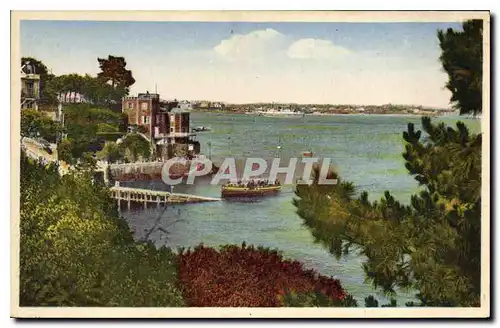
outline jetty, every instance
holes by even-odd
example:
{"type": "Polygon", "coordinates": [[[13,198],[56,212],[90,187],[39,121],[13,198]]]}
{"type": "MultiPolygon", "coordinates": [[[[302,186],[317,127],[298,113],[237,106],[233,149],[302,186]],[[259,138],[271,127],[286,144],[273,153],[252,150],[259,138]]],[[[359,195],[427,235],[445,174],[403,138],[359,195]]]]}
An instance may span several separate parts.
{"type": "MultiPolygon", "coordinates": [[[[110,187],[111,194],[113,199],[117,200],[120,209],[122,202],[126,203],[129,209],[132,204],[143,204],[144,208],[156,204],[158,207],[167,204],[179,204],[209,202],[220,201],[221,198],[206,197],[197,195],[155,190],[126,187],[119,186],[119,181],[116,181],[114,186],[110,187]]],[[[67,174],[74,168],[63,161],[57,159],[57,149],[55,145],[50,145],[51,151],[50,153],[38,142],[34,139],[24,137],[22,140],[22,146],[28,156],[36,160],[43,160],[46,164],[53,163],[57,163],[60,176],[67,174]]],[[[162,162],[153,162],[149,163],[140,163],[112,164],[122,169],[128,167],[144,169],[149,169],[152,167],[161,169],[162,162]]],[[[102,172],[105,183],[109,183],[108,170],[109,164],[98,160],[96,172],[102,172]]]]}
{"type": "Polygon", "coordinates": [[[127,187],[123,187],[118,184],[110,188],[112,198],[117,200],[119,208],[122,202],[126,203],[129,210],[132,203],[139,204],[143,204],[144,208],[146,208],[150,205],[156,205],[157,207],[164,206],[167,204],[178,204],[191,203],[210,202],[219,201],[222,199],[182,193],[173,193],[166,191],[153,190],[127,187]]]}

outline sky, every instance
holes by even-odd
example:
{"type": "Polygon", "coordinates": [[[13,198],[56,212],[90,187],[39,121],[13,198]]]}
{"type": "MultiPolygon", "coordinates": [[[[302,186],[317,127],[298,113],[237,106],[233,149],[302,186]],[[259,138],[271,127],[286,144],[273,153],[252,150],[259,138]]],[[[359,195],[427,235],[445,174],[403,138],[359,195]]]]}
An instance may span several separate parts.
{"type": "Polygon", "coordinates": [[[439,62],[440,51],[437,35],[437,29],[460,28],[460,23],[312,23],[306,22],[278,23],[212,22],[135,22],[57,21],[30,20],[21,22],[21,55],[34,57],[43,62],[56,75],[74,73],[96,75],[99,71],[97,59],[110,55],[123,56],[136,81],[131,90],[131,94],[157,90],[163,99],[214,100],[234,103],[267,102],[351,104],[361,105],[406,104],[443,108],[449,107],[450,92],[444,88],[447,78],[439,62]]]}

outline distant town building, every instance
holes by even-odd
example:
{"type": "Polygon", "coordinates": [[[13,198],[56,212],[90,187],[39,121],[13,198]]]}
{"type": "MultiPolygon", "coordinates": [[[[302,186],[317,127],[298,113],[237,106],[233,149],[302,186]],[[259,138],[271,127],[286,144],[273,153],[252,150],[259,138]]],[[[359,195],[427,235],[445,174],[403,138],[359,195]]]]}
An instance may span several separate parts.
{"type": "Polygon", "coordinates": [[[21,109],[25,109],[28,108],[38,110],[38,105],[40,97],[40,75],[36,74],[34,65],[28,62],[21,67],[21,109]]]}
{"type": "Polygon", "coordinates": [[[193,109],[193,108],[192,104],[188,101],[182,101],[179,103],[179,107],[180,109],[189,111],[193,109]]]}
{"type": "Polygon", "coordinates": [[[224,108],[224,104],[219,102],[214,102],[211,107],[216,109],[220,109],[224,108]]]}
{"type": "Polygon", "coordinates": [[[197,102],[192,102],[191,104],[191,108],[208,109],[213,109],[217,110],[221,109],[225,107],[225,104],[221,102],[211,101],[201,101],[197,102]]]}
{"type": "Polygon", "coordinates": [[[209,108],[210,106],[210,102],[206,101],[201,101],[198,106],[200,108],[209,108]]]}

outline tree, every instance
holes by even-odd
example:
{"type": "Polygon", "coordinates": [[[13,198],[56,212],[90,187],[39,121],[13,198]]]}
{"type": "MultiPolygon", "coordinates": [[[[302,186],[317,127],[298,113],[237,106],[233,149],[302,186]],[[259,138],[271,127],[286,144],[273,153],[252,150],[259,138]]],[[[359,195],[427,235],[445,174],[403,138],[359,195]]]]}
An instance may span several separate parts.
{"type": "Polygon", "coordinates": [[[140,158],[145,159],[149,159],[151,155],[151,146],[149,142],[145,138],[138,134],[129,134],[123,138],[123,141],[119,145],[126,157],[129,161],[134,162],[140,159],[140,158]]]}
{"type": "Polygon", "coordinates": [[[42,62],[32,57],[22,57],[21,60],[21,66],[23,66],[29,64],[34,68],[34,74],[37,74],[41,76],[45,77],[49,75],[49,72],[47,66],[42,62]]]}
{"type": "Polygon", "coordinates": [[[115,202],[110,198],[109,191],[105,186],[91,179],[92,170],[77,170],[60,178],[55,165],[44,166],[28,158],[22,153],[21,160],[20,231],[20,306],[111,306],[134,307],[171,307],[184,305],[182,294],[177,286],[177,274],[175,254],[166,248],[156,249],[151,243],[136,243],[126,222],[119,217],[115,202]]]}
{"type": "Polygon", "coordinates": [[[420,193],[412,196],[410,205],[402,205],[387,191],[380,201],[369,202],[367,192],[362,192],[359,197],[355,197],[355,190],[352,184],[341,179],[336,172],[330,171],[330,177],[339,179],[338,185],[318,185],[318,168],[316,168],[314,182],[311,186],[297,185],[295,204],[297,212],[311,230],[314,237],[338,257],[354,251],[368,258],[363,265],[367,279],[376,287],[381,287],[387,294],[395,294],[398,288],[410,288],[418,291],[418,298],[423,306],[476,306],[480,305],[481,199],[481,135],[471,135],[463,123],[457,123],[456,129],[441,124],[433,125],[429,118],[422,118],[422,127],[428,138],[422,139],[422,131],[415,131],[411,122],[403,136],[406,143],[406,150],[403,155],[408,171],[418,182],[423,189],[420,193]]]}
{"type": "MultiPolygon", "coordinates": [[[[463,122],[458,122],[455,129],[443,124],[432,124],[430,118],[423,117],[422,127],[427,136],[422,138],[422,131],[415,131],[414,125],[410,123],[403,137],[406,143],[404,157],[408,171],[420,185],[422,191],[412,196],[410,205],[402,205],[387,191],[380,201],[369,202],[367,192],[362,192],[359,197],[355,197],[355,188],[351,183],[343,181],[334,170],[330,172],[330,177],[336,177],[340,183],[335,186],[318,184],[318,167],[314,172],[314,182],[311,186],[301,185],[297,186],[294,202],[298,213],[317,241],[321,242],[335,256],[340,257],[354,250],[367,258],[363,266],[367,278],[376,287],[381,287],[387,294],[395,294],[398,288],[417,290],[417,296],[423,306],[480,306],[481,206],[481,134],[470,134],[463,122]]],[[[473,20],[463,23],[463,31],[437,31],[442,51],[441,60],[443,67],[450,77],[446,87],[452,92],[451,100],[461,113],[480,113],[482,108],[482,21],[473,20]]],[[[375,305],[374,299],[367,299],[367,304],[375,305]]]]}
{"type": "Polygon", "coordinates": [[[97,158],[105,160],[110,163],[114,163],[120,160],[124,160],[124,150],[123,148],[118,146],[115,142],[106,142],[106,143],[102,150],[97,153],[97,158]]]}
{"type": "Polygon", "coordinates": [[[57,145],[57,152],[58,160],[61,160],[69,164],[73,164],[76,163],[76,159],[73,156],[73,146],[72,141],[66,138],[66,139],[61,140],[57,145]]]}
{"type": "Polygon", "coordinates": [[[58,134],[61,129],[58,123],[54,121],[43,112],[38,111],[31,109],[26,109],[21,112],[21,136],[26,137],[41,137],[45,139],[50,142],[55,143],[57,139],[58,134]]]}
{"type": "Polygon", "coordinates": [[[279,252],[261,247],[228,245],[219,250],[200,246],[191,251],[175,253],[167,247],[156,248],[151,242],[135,242],[127,222],[119,217],[115,201],[111,199],[108,189],[98,181],[92,179],[93,169],[77,169],[61,177],[52,163],[46,166],[30,159],[22,152],[21,160],[20,203],[20,306],[77,306],[172,307],[188,305],[217,306],[223,304],[237,306],[355,306],[356,302],[345,291],[338,280],[319,275],[313,270],[306,270],[300,262],[283,259],[279,252]]]}
{"type": "Polygon", "coordinates": [[[483,48],[482,44],[483,40],[483,20],[471,20],[462,23],[463,31],[457,31],[450,28],[445,31],[441,30],[438,31],[438,38],[442,52],[440,59],[444,70],[448,75],[449,79],[446,87],[451,91],[452,95],[451,101],[456,109],[460,109],[460,114],[474,114],[481,113],[482,109],[482,80],[483,48]]]}
{"type": "Polygon", "coordinates": [[[115,132],[119,132],[119,128],[118,126],[106,123],[98,123],[98,132],[103,133],[115,132]]]}
{"type": "Polygon", "coordinates": [[[244,243],[240,245],[223,245],[220,250],[199,245],[192,250],[181,251],[179,257],[179,278],[188,306],[201,307],[207,306],[214,307],[242,307],[308,306],[307,302],[314,306],[356,306],[351,297],[342,287],[338,280],[317,274],[314,270],[305,269],[302,263],[284,259],[279,251],[261,247],[248,246],[244,243]],[[313,294],[310,300],[309,294],[313,294]]]}
{"type": "Polygon", "coordinates": [[[65,131],[67,135],[67,139],[57,147],[63,150],[63,153],[59,152],[60,158],[72,164],[77,162],[86,153],[94,153],[101,150],[104,145],[104,140],[99,136],[100,129],[104,128],[109,130],[118,131],[122,123],[122,115],[114,112],[106,108],[99,107],[89,104],[74,104],[65,106],[65,131]]]}
{"type": "Polygon", "coordinates": [[[112,87],[123,91],[125,96],[129,91],[129,87],[135,83],[135,80],[132,75],[131,71],[126,69],[126,62],[124,57],[120,57],[109,55],[107,59],[105,58],[98,58],[99,66],[101,70],[97,76],[100,80],[106,83],[111,83],[112,87]]]}
{"type": "Polygon", "coordinates": [[[98,106],[107,105],[109,99],[113,99],[120,98],[124,95],[121,91],[114,88],[110,85],[99,79],[88,74],[84,75],[74,74],[75,73],[53,77],[47,84],[47,92],[51,94],[54,97],[67,94],[79,94],[85,98],[85,102],[98,106]]]}

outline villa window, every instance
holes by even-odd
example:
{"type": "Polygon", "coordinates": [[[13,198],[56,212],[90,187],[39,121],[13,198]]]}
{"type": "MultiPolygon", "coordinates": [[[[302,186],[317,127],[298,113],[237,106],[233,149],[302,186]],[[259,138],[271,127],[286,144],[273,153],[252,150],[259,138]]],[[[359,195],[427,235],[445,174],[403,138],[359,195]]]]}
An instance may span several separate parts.
{"type": "Polygon", "coordinates": [[[147,102],[143,102],[142,104],[141,102],[141,109],[143,110],[147,110],[148,108],[148,103],[147,102]]]}
{"type": "Polygon", "coordinates": [[[34,95],[34,83],[32,82],[27,82],[26,85],[26,92],[28,97],[33,97],[34,95]]]}
{"type": "Polygon", "coordinates": [[[133,109],[134,108],[134,104],[132,102],[128,102],[128,109],[133,109]]]}

